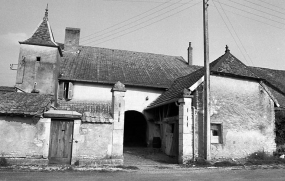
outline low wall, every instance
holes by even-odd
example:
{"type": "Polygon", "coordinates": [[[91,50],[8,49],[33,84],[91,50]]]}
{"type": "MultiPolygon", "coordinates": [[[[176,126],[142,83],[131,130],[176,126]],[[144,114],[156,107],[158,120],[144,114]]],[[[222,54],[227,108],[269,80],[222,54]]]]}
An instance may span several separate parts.
{"type": "Polygon", "coordinates": [[[28,117],[20,117],[0,116],[0,145],[1,143],[0,152],[1,156],[3,156],[8,159],[9,164],[47,164],[48,162],[47,158],[48,156],[49,139],[50,129],[50,119],[44,118],[43,119],[28,117]]]}
{"type": "Polygon", "coordinates": [[[112,159],[112,144],[113,124],[107,124],[85,123],[81,124],[81,120],[76,120],[74,124],[74,129],[72,155],[72,164],[87,165],[113,164],[122,164],[123,160],[118,158],[112,159]]]}

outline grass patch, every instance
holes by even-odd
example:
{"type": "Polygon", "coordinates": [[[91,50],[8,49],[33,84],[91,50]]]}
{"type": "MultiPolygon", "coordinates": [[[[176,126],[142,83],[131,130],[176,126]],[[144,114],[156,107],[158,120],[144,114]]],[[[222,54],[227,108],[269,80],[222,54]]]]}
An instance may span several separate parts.
{"type": "Polygon", "coordinates": [[[186,164],[186,166],[192,166],[203,167],[207,167],[212,166],[212,164],[206,160],[201,158],[196,159],[198,160],[192,161],[194,160],[189,160],[186,164]]]}
{"type": "Polygon", "coordinates": [[[139,168],[135,166],[131,166],[117,165],[119,166],[115,166],[115,168],[120,168],[130,170],[139,170],[139,168]]]}
{"type": "Polygon", "coordinates": [[[241,166],[241,164],[238,164],[234,162],[226,161],[220,161],[222,162],[217,162],[213,164],[213,166],[218,167],[226,167],[237,166],[241,166]]]}

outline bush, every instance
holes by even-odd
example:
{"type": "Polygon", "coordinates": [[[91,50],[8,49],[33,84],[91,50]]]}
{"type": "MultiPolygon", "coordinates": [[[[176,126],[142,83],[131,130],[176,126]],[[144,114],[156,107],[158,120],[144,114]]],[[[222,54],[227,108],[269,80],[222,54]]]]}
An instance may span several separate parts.
{"type": "Polygon", "coordinates": [[[6,158],[2,156],[1,158],[0,156],[0,166],[8,166],[8,163],[6,158]]]}

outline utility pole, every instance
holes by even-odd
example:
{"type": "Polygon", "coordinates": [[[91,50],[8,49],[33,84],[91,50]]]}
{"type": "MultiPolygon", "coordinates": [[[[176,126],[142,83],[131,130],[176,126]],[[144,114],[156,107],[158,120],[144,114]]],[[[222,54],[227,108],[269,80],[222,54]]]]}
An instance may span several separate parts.
{"type": "Polygon", "coordinates": [[[211,150],[210,145],[211,147],[210,138],[211,134],[210,133],[210,106],[209,102],[210,94],[210,77],[209,58],[209,46],[208,27],[208,0],[203,0],[203,18],[204,38],[204,65],[205,69],[204,82],[204,121],[205,128],[204,126],[204,144],[205,156],[206,160],[211,160],[211,150]]]}

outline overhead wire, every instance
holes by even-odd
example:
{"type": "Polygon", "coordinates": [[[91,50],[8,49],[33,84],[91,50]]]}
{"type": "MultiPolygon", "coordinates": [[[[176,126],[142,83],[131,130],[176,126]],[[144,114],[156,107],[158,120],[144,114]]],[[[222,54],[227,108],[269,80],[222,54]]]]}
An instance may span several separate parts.
{"type": "MultiPolygon", "coordinates": [[[[243,49],[247,55],[252,65],[254,66],[254,64],[251,58],[243,44],[238,35],[236,31],[235,30],[234,26],[233,26],[226,13],[224,10],[224,8],[220,5],[222,10],[223,10],[224,13],[233,30],[241,45],[243,49]]],[[[218,1],[219,3],[219,0],[218,1]]]]}
{"type": "Polygon", "coordinates": [[[264,11],[260,10],[257,9],[243,4],[239,3],[236,2],[232,0],[227,0],[229,1],[242,6],[255,10],[266,14],[272,16],[277,17],[275,18],[279,18],[285,20],[285,18],[274,15],[264,11]]]}
{"type": "Polygon", "coordinates": [[[270,5],[274,7],[278,7],[277,8],[285,10],[285,8],[280,7],[267,2],[263,0],[258,0],[268,5],[270,5]]]}
{"type": "MultiPolygon", "coordinates": [[[[138,21],[150,17],[150,15],[153,15],[157,13],[158,12],[155,12],[151,14],[141,18],[129,23],[122,26],[120,26],[113,30],[106,32],[103,34],[93,38],[90,38],[89,40],[85,40],[85,43],[85,44],[89,44],[86,41],[90,41],[90,40],[95,39],[94,41],[92,41],[92,42],[96,41],[101,40],[105,38],[110,36],[114,36],[114,34],[117,34],[135,27],[140,26],[144,23],[148,23],[150,21],[167,13],[171,11],[179,8],[184,5],[184,4],[177,7],[173,8],[170,10],[166,12],[159,14],[158,15],[145,20],[146,21],[140,22],[138,21]],[[135,25],[128,27],[128,25],[134,24],[132,23],[135,23],[135,25]],[[121,29],[123,30],[119,31],[117,31],[121,29]],[[101,37],[103,38],[100,38],[101,37]]],[[[162,9],[163,10],[176,4],[177,3],[174,3],[162,9]]],[[[194,0],[190,0],[192,1],[194,0]]]]}
{"type": "Polygon", "coordinates": [[[258,20],[242,15],[237,13],[233,13],[235,12],[228,10],[224,10],[233,14],[235,14],[241,16],[245,18],[253,20],[259,22],[263,24],[265,24],[274,28],[281,29],[281,30],[285,30],[285,28],[281,28],[270,24],[266,23],[263,21],[258,20]]]}
{"type": "MultiPolygon", "coordinates": [[[[83,39],[94,35],[105,31],[110,29],[116,26],[124,23],[136,18],[137,17],[138,17],[152,11],[153,10],[165,5],[166,4],[170,2],[172,0],[169,0],[164,3],[156,6],[150,9],[128,19],[120,22],[104,29],[99,31],[86,36],[80,39],[83,39]]],[[[178,2],[174,3],[173,3],[168,6],[161,9],[155,12],[159,12],[171,6],[176,4],[178,2]]],[[[151,15],[148,15],[143,18],[145,18],[151,15]]],[[[182,0],[178,1],[180,2],[182,0]]],[[[134,20],[137,21],[139,20],[134,20]]]]}
{"type": "MultiPolygon", "coordinates": [[[[146,20],[147,21],[141,22],[137,22],[139,21],[149,17],[152,15],[156,14],[158,12],[163,11],[163,10],[176,4],[177,3],[173,3],[173,4],[168,5],[170,6],[165,7],[162,9],[156,12],[151,13],[151,14],[135,20],[130,22],[127,24],[120,26],[113,30],[106,32],[104,32],[104,34],[98,36],[93,38],[91,38],[87,40],[82,41],[82,42],[91,40],[92,39],[98,39],[98,37],[101,37],[114,32],[121,29],[126,27],[128,30],[128,27],[127,26],[132,24],[135,23],[137,24],[131,27],[139,26],[143,23],[147,22],[158,17],[167,13],[168,11],[165,13],[160,14],[156,16],[146,20]]],[[[178,9],[180,7],[184,5],[184,4],[177,7],[170,10],[173,10],[178,9]]],[[[182,0],[178,1],[180,2],[182,0]]]]}
{"type": "MultiPolygon", "coordinates": [[[[243,52],[240,48],[237,42],[232,33],[225,20],[221,14],[214,1],[214,0],[213,1],[214,7],[217,9],[218,13],[226,26],[228,30],[231,35],[237,46],[244,58],[247,63],[248,63],[246,58],[243,53],[243,52]]],[[[220,2],[218,1],[217,1],[218,3],[220,2]]]]}
{"type": "MultiPolygon", "coordinates": [[[[130,27],[125,27],[127,28],[121,31],[108,36],[105,36],[99,39],[97,39],[93,41],[85,43],[85,45],[98,41],[103,40],[112,36],[114,36],[114,34],[118,34],[124,32],[122,31],[126,31],[132,28],[137,27],[142,25],[142,23],[148,23],[149,21],[161,16],[165,14],[169,14],[169,12],[170,12],[181,7],[182,6],[183,6],[185,5],[181,5],[181,6],[179,6],[168,11],[158,15],[152,18],[142,22],[139,24],[134,25],[130,27]]],[[[166,17],[153,22],[148,24],[145,26],[138,28],[133,31],[130,31],[124,34],[125,35],[131,32],[133,32],[143,28],[147,27],[151,25],[167,18],[171,16],[173,15],[170,15],[170,16],[166,16],[166,17]]],[[[191,7],[193,6],[188,7],[181,10],[183,11],[191,7]]],[[[188,4],[193,1],[195,0],[191,0],[188,4]]],[[[121,37],[120,34],[119,36],[115,36],[117,37],[121,37]]],[[[199,2],[195,4],[193,5],[195,5],[199,3],[201,2],[199,2]]],[[[178,13],[176,13],[172,14],[174,15],[178,13]]],[[[182,11],[177,12],[179,13],[180,12],[182,11]]],[[[114,39],[113,37],[112,39],[114,39]]]]}
{"type": "Polygon", "coordinates": [[[177,12],[163,18],[151,23],[146,25],[146,26],[138,28],[129,32],[123,34],[112,38],[106,40],[98,43],[96,44],[101,44],[117,38],[124,36],[128,34],[139,30],[154,24],[158,22],[168,18],[179,13],[188,9],[196,5],[201,3],[202,2],[197,2],[199,3],[196,3],[192,5],[177,12]]]}
{"type": "Polygon", "coordinates": [[[285,16],[285,13],[278,11],[275,9],[274,9],[260,5],[260,4],[252,2],[248,0],[243,0],[245,1],[252,4],[262,7],[266,9],[271,10],[275,12],[277,12],[281,14],[284,14],[285,16]]]}
{"type": "MultiPolygon", "coordinates": [[[[272,21],[280,24],[285,25],[284,23],[271,19],[257,14],[255,14],[251,12],[249,12],[239,8],[237,8],[233,6],[220,2],[220,4],[222,4],[229,7],[234,8],[232,9],[237,9],[237,10],[245,12],[259,17],[272,21]]],[[[212,0],[214,1],[216,0],[212,0]]]]}

